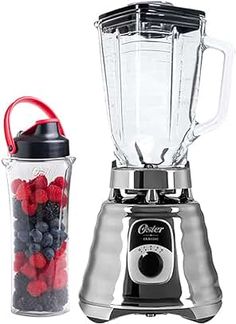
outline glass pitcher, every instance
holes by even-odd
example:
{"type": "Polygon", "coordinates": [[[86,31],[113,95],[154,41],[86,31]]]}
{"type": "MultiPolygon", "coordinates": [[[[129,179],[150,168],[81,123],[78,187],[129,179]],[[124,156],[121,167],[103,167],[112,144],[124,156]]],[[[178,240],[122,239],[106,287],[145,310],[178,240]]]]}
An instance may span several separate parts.
{"type": "Polygon", "coordinates": [[[99,32],[101,53],[107,102],[112,135],[115,147],[115,154],[120,165],[125,166],[143,167],[147,166],[158,167],[185,166],[187,159],[187,148],[199,135],[214,128],[224,117],[228,106],[229,98],[231,67],[233,55],[233,49],[228,45],[208,37],[205,33],[205,12],[175,7],[169,3],[153,2],[144,2],[130,5],[124,8],[113,11],[101,16],[96,24],[99,32]],[[224,57],[222,80],[218,111],[215,117],[203,124],[197,122],[195,112],[198,95],[203,53],[209,48],[213,48],[223,53],[224,57]]]}
{"type": "Polygon", "coordinates": [[[68,311],[68,275],[67,262],[68,240],[68,208],[70,181],[73,162],[75,158],[69,156],[69,141],[65,138],[63,129],[59,120],[52,110],[39,100],[31,97],[22,97],[15,101],[6,111],[4,125],[6,139],[9,151],[10,157],[3,160],[6,170],[8,181],[13,233],[12,252],[12,313],[35,316],[55,315],[68,311]],[[48,115],[49,119],[38,121],[28,130],[21,132],[13,139],[11,135],[10,124],[10,115],[13,108],[20,103],[30,103],[36,105],[48,115]]]}

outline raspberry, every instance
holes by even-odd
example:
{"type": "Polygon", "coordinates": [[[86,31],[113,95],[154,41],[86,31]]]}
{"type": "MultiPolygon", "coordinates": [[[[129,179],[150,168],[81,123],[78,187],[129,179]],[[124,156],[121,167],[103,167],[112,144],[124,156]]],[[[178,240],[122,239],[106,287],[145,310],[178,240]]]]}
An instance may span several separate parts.
{"type": "Polygon", "coordinates": [[[27,277],[31,279],[36,277],[36,271],[34,267],[28,263],[25,263],[23,267],[20,270],[20,272],[26,276],[27,277]]]}
{"type": "Polygon", "coordinates": [[[34,195],[35,202],[41,204],[46,203],[48,200],[48,196],[46,191],[42,189],[36,189],[36,192],[35,190],[33,197],[34,195]]]}
{"type": "Polygon", "coordinates": [[[45,175],[41,175],[37,176],[32,182],[32,186],[35,188],[33,189],[46,189],[48,185],[48,183],[47,179],[45,175]]]}
{"type": "Polygon", "coordinates": [[[28,200],[30,198],[31,192],[30,185],[24,182],[22,183],[18,186],[18,187],[16,191],[16,199],[19,200],[28,200]]]}
{"type": "Polygon", "coordinates": [[[60,176],[56,178],[55,179],[51,184],[55,185],[63,189],[67,187],[68,187],[68,183],[65,179],[64,177],[60,176]]]}
{"type": "Polygon", "coordinates": [[[65,269],[67,266],[66,258],[64,254],[63,256],[62,256],[56,260],[56,267],[57,271],[60,270],[65,269]]]}
{"type": "Polygon", "coordinates": [[[29,261],[30,265],[38,269],[40,269],[44,268],[46,264],[46,260],[44,256],[39,252],[34,254],[29,258],[29,261]]]}
{"type": "Polygon", "coordinates": [[[45,281],[41,280],[35,280],[33,281],[32,281],[28,284],[27,289],[28,292],[31,296],[36,297],[40,296],[42,294],[47,291],[47,285],[45,281]]]}
{"type": "Polygon", "coordinates": [[[15,194],[18,188],[22,183],[22,180],[18,179],[16,179],[12,181],[11,185],[11,189],[14,194],[15,194]]]}
{"type": "Polygon", "coordinates": [[[31,216],[35,215],[37,208],[37,204],[35,202],[31,202],[27,200],[23,200],[21,204],[22,209],[25,214],[29,216],[31,216]]]}
{"type": "Polygon", "coordinates": [[[62,289],[66,287],[68,279],[67,272],[64,270],[60,270],[56,273],[55,278],[53,284],[53,288],[56,289],[62,289]]]}
{"type": "Polygon", "coordinates": [[[60,249],[59,249],[55,252],[55,256],[56,258],[60,258],[65,252],[67,247],[67,242],[64,241],[61,246],[60,249]]]}
{"type": "Polygon", "coordinates": [[[60,204],[62,208],[66,207],[66,206],[68,202],[68,198],[66,194],[65,196],[64,192],[60,203],[60,204]]]}
{"type": "Polygon", "coordinates": [[[50,185],[47,190],[49,200],[53,202],[61,202],[62,198],[62,189],[59,187],[55,185],[50,184],[50,185]]]}
{"type": "Polygon", "coordinates": [[[24,252],[20,251],[19,251],[15,253],[14,267],[14,271],[17,272],[19,272],[22,267],[25,263],[26,262],[26,258],[24,252]]]}

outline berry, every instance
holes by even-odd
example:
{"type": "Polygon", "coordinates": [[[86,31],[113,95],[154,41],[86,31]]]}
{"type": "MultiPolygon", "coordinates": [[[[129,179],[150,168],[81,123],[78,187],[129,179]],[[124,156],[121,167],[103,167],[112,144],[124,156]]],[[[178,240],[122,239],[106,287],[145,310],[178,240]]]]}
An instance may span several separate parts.
{"type": "Polygon", "coordinates": [[[31,278],[35,278],[36,276],[36,271],[34,267],[28,263],[25,263],[23,267],[21,268],[20,272],[26,276],[27,277],[31,279],[31,278]]]}
{"type": "Polygon", "coordinates": [[[61,289],[66,287],[68,279],[67,272],[65,270],[61,270],[57,272],[53,283],[53,288],[56,289],[61,289]]]}
{"type": "Polygon", "coordinates": [[[14,240],[14,244],[15,252],[22,251],[24,251],[26,247],[26,244],[17,238],[14,240]]]}
{"type": "Polygon", "coordinates": [[[57,238],[61,237],[60,236],[60,230],[56,228],[52,228],[50,232],[54,239],[57,238]]]}
{"type": "Polygon", "coordinates": [[[63,307],[59,304],[58,303],[57,296],[52,292],[47,292],[40,297],[41,301],[41,302],[43,306],[44,311],[49,312],[58,312],[63,310],[63,307]]]}
{"type": "Polygon", "coordinates": [[[20,271],[21,267],[25,264],[26,260],[26,258],[24,252],[20,251],[19,251],[15,253],[14,266],[14,271],[16,272],[20,271]]]}
{"type": "Polygon", "coordinates": [[[17,292],[14,293],[13,300],[13,305],[17,310],[24,311],[28,311],[41,312],[43,311],[43,307],[38,299],[39,298],[32,297],[27,291],[23,294],[20,294],[17,292]]]}
{"type": "Polygon", "coordinates": [[[50,201],[48,201],[44,207],[42,211],[44,218],[46,221],[50,221],[56,218],[59,218],[60,214],[60,207],[58,203],[54,203],[50,201]]]}
{"type": "Polygon", "coordinates": [[[51,229],[54,228],[58,229],[59,227],[59,223],[60,223],[58,218],[53,219],[52,222],[51,220],[49,224],[51,229]]]}
{"type": "Polygon", "coordinates": [[[42,221],[41,221],[37,223],[35,227],[35,228],[41,232],[42,233],[43,233],[47,232],[49,227],[47,223],[42,221]]]}
{"type": "Polygon", "coordinates": [[[59,305],[65,306],[63,305],[67,304],[68,300],[68,292],[67,288],[63,288],[65,289],[58,290],[54,292],[54,294],[56,297],[59,305]]]}
{"type": "Polygon", "coordinates": [[[43,238],[41,242],[42,247],[48,247],[52,245],[53,243],[53,236],[49,233],[44,233],[43,238]]]}
{"type": "Polygon", "coordinates": [[[35,189],[46,189],[48,185],[48,183],[47,179],[45,175],[41,175],[37,176],[33,181],[32,184],[35,189]]]}
{"type": "Polygon", "coordinates": [[[56,267],[57,271],[63,269],[64,269],[68,266],[67,265],[66,257],[64,256],[59,257],[61,258],[57,258],[56,263],[56,267]]]}
{"type": "Polygon", "coordinates": [[[68,203],[68,198],[66,194],[65,196],[64,192],[61,200],[61,203],[60,203],[62,207],[62,208],[66,207],[66,206],[68,203]]]}
{"type": "Polygon", "coordinates": [[[21,273],[19,272],[15,275],[14,280],[14,286],[16,290],[20,292],[21,291],[25,291],[27,286],[29,282],[29,278],[28,278],[24,275],[21,273]]]}
{"type": "Polygon", "coordinates": [[[21,201],[19,201],[15,199],[14,198],[12,203],[13,207],[13,216],[17,219],[23,219],[25,218],[25,214],[23,213],[21,205],[21,201]]]}
{"type": "Polygon", "coordinates": [[[42,294],[47,291],[47,285],[45,281],[41,280],[35,280],[33,281],[32,281],[28,284],[27,289],[28,292],[31,296],[36,297],[40,296],[42,294]]]}
{"type": "Polygon", "coordinates": [[[55,185],[50,184],[47,190],[49,200],[53,202],[58,202],[60,203],[62,199],[62,189],[59,187],[55,185]]]}
{"type": "Polygon", "coordinates": [[[11,185],[11,189],[14,195],[15,193],[16,195],[16,192],[20,184],[21,185],[22,184],[22,180],[18,179],[16,179],[12,181],[11,185]]]}
{"type": "Polygon", "coordinates": [[[67,233],[65,231],[61,230],[60,233],[60,238],[62,242],[66,240],[68,237],[67,233]]]}
{"type": "Polygon", "coordinates": [[[48,196],[46,191],[42,189],[36,189],[36,191],[35,191],[33,196],[34,198],[36,203],[42,204],[47,202],[48,200],[48,196]]]}
{"type": "Polygon", "coordinates": [[[30,198],[31,192],[30,185],[25,182],[22,182],[18,187],[16,191],[16,199],[21,200],[28,200],[30,198]]]}
{"type": "Polygon", "coordinates": [[[44,268],[46,264],[46,260],[44,256],[39,252],[40,253],[33,254],[29,259],[29,261],[30,265],[38,269],[40,269],[44,268]]]}
{"type": "Polygon", "coordinates": [[[68,182],[66,181],[64,177],[60,176],[56,178],[51,184],[55,185],[63,189],[67,187],[68,186],[68,182]]]}
{"type": "Polygon", "coordinates": [[[30,245],[29,243],[29,251],[30,255],[38,252],[42,249],[41,248],[40,244],[35,243],[31,243],[30,245]]]}
{"type": "Polygon", "coordinates": [[[17,233],[17,237],[21,242],[26,243],[29,241],[29,235],[28,231],[20,231],[17,233]]]}
{"type": "Polygon", "coordinates": [[[23,200],[21,205],[22,207],[22,209],[26,215],[31,216],[35,215],[37,208],[37,204],[33,202],[29,202],[28,200],[23,200]]]}
{"type": "Polygon", "coordinates": [[[51,260],[52,260],[55,254],[54,250],[52,248],[48,247],[43,250],[44,255],[46,258],[46,259],[50,261],[51,260]]]}
{"type": "Polygon", "coordinates": [[[55,252],[56,259],[57,258],[58,258],[63,255],[64,255],[65,252],[67,248],[67,242],[64,241],[61,246],[60,249],[55,252]]]}
{"type": "Polygon", "coordinates": [[[14,223],[14,228],[18,233],[18,231],[27,230],[29,229],[29,225],[27,220],[24,216],[24,218],[20,220],[16,220],[14,223]]]}
{"type": "Polygon", "coordinates": [[[43,235],[38,229],[34,229],[30,231],[30,237],[32,238],[33,242],[38,243],[40,243],[43,237],[43,235]]]}
{"type": "Polygon", "coordinates": [[[55,262],[53,258],[51,261],[49,261],[48,265],[46,267],[43,272],[43,275],[47,278],[51,277],[51,278],[55,276],[55,262]]]}

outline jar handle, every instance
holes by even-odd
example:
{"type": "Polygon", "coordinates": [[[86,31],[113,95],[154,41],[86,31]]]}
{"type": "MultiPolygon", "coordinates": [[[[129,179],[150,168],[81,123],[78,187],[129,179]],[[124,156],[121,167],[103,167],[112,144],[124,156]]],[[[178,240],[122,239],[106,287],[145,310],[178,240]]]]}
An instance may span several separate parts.
{"type": "Polygon", "coordinates": [[[60,121],[56,114],[52,111],[52,109],[40,100],[36,98],[29,96],[24,96],[17,99],[11,104],[10,105],[6,111],[4,118],[4,129],[5,137],[10,155],[16,153],[17,149],[16,145],[12,136],[10,124],[10,116],[13,109],[17,104],[24,103],[29,103],[34,105],[41,109],[50,119],[55,119],[53,120],[58,122],[59,133],[63,136],[64,136],[64,131],[60,121]]]}
{"type": "Polygon", "coordinates": [[[204,51],[210,48],[214,49],[221,52],[224,56],[222,75],[219,100],[217,113],[214,117],[207,121],[203,123],[197,123],[193,132],[195,137],[196,137],[214,129],[223,121],[226,116],[228,110],[230,95],[231,78],[232,72],[232,66],[234,54],[234,48],[229,44],[215,39],[207,36],[204,39],[204,51]]]}

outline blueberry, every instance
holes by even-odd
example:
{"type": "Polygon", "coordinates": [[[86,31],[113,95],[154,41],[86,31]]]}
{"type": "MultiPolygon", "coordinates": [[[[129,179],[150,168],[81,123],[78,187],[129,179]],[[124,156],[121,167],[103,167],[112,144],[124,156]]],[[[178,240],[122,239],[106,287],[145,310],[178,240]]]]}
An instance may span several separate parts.
{"type": "Polygon", "coordinates": [[[46,258],[46,259],[50,261],[52,258],[53,260],[53,258],[55,254],[54,250],[52,248],[48,247],[49,248],[45,248],[43,251],[43,253],[46,258]]]}
{"type": "Polygon", "coordinates": [[[61,244],[61,239],[59,238],[55,238],[57,239],[54,239],[52,247],[54,250],[58,250],[60,248],[61,244]]]}
{"type": "Polygon", "coordinates": [[[43,236],[41,243],[42,247],[47,247],[52,245],[53,243],[53,237],[50,233],[46,232],[48,233],[44,233],[43,236]]]}
{"type": "Polygon", "coordinates": [[[41,248],[40,244],[35,243],[31,243],[30,245],[29,243],[29,250],[30,254],[32,254],[40,251],[41,249],[41,248]]]}
{"type": "Polygon", "coordinates": [[[60,226],[61,231],[65,231],[65,226],[62,222],[60,226]]]}
{"type": "Polygon", "coordinates": [[[56,218],[52,220],[51,220],[49,224],[50,224],[50,228],[52,229],[53,228],[57,228],[58,230],[59,226],[59,220],[60,219],[56,218]]]}
{"type": "Polygon", "coordinates": [[[18,239],[23,242],[26,243],[29,241],[29,233],[26,231],[19,231],[17,234],[18,239]]]}
{"type": "Polygon", "coordinates": [[[52,228],[50,232],[54,239],[55,238],[59,238],[60,236],[60,230],[55,228],[52,228]]]}
{"type": "Polygon", "coordinates": [[[27,221],[20,220],[16,220],[14,223],[14,228],[16,231],[20,231],[25,230],[29,228],[29,225],[27,221]]]}
{"type": "Polygon", "coordinates": [[[26,248],[26,244],[22,242],[22,241],[17,238],[14,240],[14,242],[15,252],[22,251],[24,251],[26,248]]]}
{"type": "Polygon", "coordinates": [[[41,232],[42,233],[43,233],[47,232],[49,227],[47,223],[42,221],[41,221],[37,223],[35,227],[35,228],[41,232]]]}
{"type": "Polygon", "coordinates": [[[68,237],[67,233],[65,231],[61,231],[60,234],[61,241],[65,241],[68,237]]]}
{"type": "Polygon", "coordinates": [[[34,242],[37,243],[41,242],[42,238],[43,238],[43,234],[38,230],[36,229],[34,229],[30,231],[30,235],[34,242]]]}

